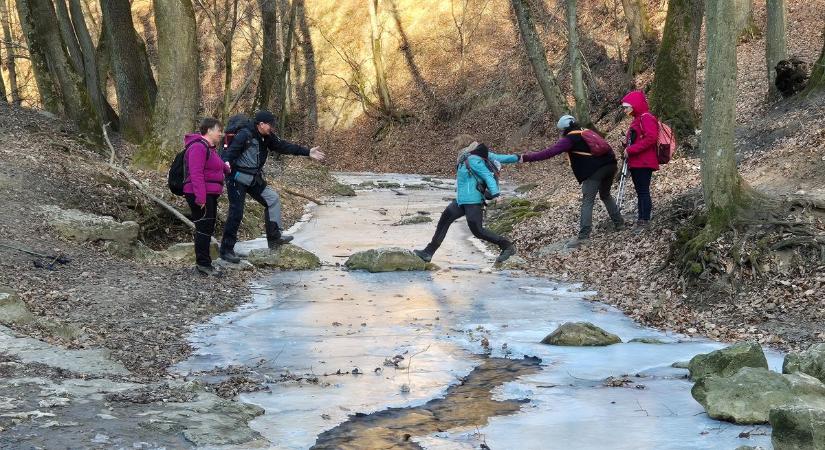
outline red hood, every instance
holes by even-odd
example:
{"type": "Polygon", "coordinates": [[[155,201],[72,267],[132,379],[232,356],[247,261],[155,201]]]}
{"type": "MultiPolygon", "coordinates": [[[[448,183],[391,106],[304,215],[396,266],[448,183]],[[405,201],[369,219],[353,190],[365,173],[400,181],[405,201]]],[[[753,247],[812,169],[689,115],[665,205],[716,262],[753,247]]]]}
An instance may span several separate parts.
{"type": "Polygon", "coordinates": [[[636,91],[632,91],[625,96],[622,100],[622,103],[626,103],[630,104],[633,108],[633,115],[638,117],[645,113],[649,112],[649,106],[643,91],[636,91]]]}

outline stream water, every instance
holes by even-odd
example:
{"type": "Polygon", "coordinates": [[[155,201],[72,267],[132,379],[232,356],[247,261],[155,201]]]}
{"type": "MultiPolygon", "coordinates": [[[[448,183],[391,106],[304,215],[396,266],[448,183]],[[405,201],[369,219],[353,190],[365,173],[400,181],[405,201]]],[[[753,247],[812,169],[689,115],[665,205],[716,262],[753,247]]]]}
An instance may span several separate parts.
{"type": "MultiPolygon", "coordinates": [[[[311,218],[296,230],[294,243],[316,253],[326,265],[315,272],[274,273],[254,283],[254,300],[238,311],[220,316],[191,334],[197,352],[175,369],[183,373],[236,364],[256,365],[261,373],[277,379],[287,371],[294,381],[271,383],[271,391],[240,395],[240,400],[262,406],[267,412],[250,424],[278,449],[337,448],[479,449],[483,443],[492,449],[733,449],[741,445],[771,446],[769,427],[743,427],[711,420],[692,398],[686,370],[672,368],[670,364],[722,347],[719,343],[688,338],[641,327],[613,308],[584,298],[595,293],[581,291],[580,286],[491,269],[493,257],[471,236],[464,221],[456,222],[433,262],[442,268],[435,272],[375,274],[345,271],[342,264],[352,252],[385,246],[421,247],[429,240],[439,215],[453,191],[449,183],[434,183],[413,176],[340,174],[341,181],[355,185],[367,181],[390,181],[406,187],[359,191],[357,197],[342,198],[313,209],[311,218]],[[566,321],[590,321],[625,340],[646,337],[662,340],[665,344],[626,343],[597,348],[557,347],[539,344],[542,338],[566,321]],[[433,223],[391,226],[406,215],[421,211],[431,214],[433,223]],[[606,378],[627,376],[621,387],[606,387],[606,378]]],[[[768,354],[772,369],[781,365],[780,355],[768,354]]],[[[240,251],[264,244],[254,240],[244,244],[240,251]]]]}

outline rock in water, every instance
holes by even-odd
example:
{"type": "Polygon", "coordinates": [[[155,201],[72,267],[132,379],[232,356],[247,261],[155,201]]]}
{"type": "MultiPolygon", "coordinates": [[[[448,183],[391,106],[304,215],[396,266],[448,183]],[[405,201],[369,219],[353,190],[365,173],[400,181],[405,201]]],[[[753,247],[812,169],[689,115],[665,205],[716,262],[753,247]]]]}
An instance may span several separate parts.
{"type": "Polygon", "coordinates": [[[380,249],[374,249],[356,253],[351,256],[345,264],[351,270],[366,270],[373,273],[382,272],[405,271],[422,271],[427,270],[427,264],[412,252],[408,250],[400,248],[384,248],[380,249]]]}
{"type": "Polygon", "coordinates": [[[297,246],[290,244],[285,244],[272,251],[268,249],[255,249],[250,252],[247,258],[248,261],[257,267],[263,267],[276,268],[282,270],[310,270],[315,269],[321,266],[320,260],[317,256],[310,252],[297,246]]]}
{"type": "Polygon", "coordinates": [[[694,398],[704,407],[711,418],[742,424],[753,424],[768,423],[769,413],[772,409],[789,406],[825,407],[825,385],[815,378],[804,374],[795,374],[785,375],[772,372],[764,368],[743,367],[736,374],[726,377],[710,375],[697,381],[691,392],[694,398]]]}
{"type": "Polygon", "coordinates": [[[744,367],[751,367],[768,369],[768,364],[762,348],[756,343],[741,343],[709,353],[697,355],[691,359],[689,366],[690,376],[692,380],[698,380],[704,377],[712,375],[726,377],[734,374],[744,367]]]}
{"type": "Polygon", "coordinates": [[[340,183],[335,183],[332,189],[332,194],[339,196],[344,196],[351,197],[356,196],[356,193],[352,187],[348,185],[340,183]]]}
{"type": "Polygon", "coordinates": [[[588,322],[570,322],[562,325],[552,333],[543,339],[540,343],[561,346],[605,346],[623,342],[619,337],[604,330],[588,322]]]}
{"type": "Polygon", "coordinates": [[[398,226],[418,224],[427,223],[432,222],[432,218],[428,216],[418,214],[420,215],[414,215],[403,218],[397,222],[391,224],[394,226],[398,226]]]}
{"type": "Polygon", "coordinates": [[[825,450],[825,409],[795,406],[778,408],[771,410],[769,418],[772,429],[772,443],[775,450],[825,450]]]}
{"type": "Polygon", "coordinates": [[[799,372],[807,374],[819,379],[821,381],[825,382],[825,343],[812,345],[808,350],[797,353],[789,353],[785,358],[783,364],[783,373],[795,373],[799,372]]]}
{"type": "Polygon", "coordinates": [[[48,214],[50,225],[56,229],[62,236],[81,242],[92,241],[113,241],[125,244],[133,243],[137,238],[139,231],[139,225],[134,221],[118,222],[113,218],[108,216],[100,216],[73,209],[64,210],[56,206],[45,206],[41,209],[48,214]]]}
{"type": "Polygon", "coordinates": [[[667,343],[659,339],[649,337],[645,337],[643,338],[635,338],[630,340],[629,342],[632,343],[636,343],[656,345],[663,345],[667,343]]]}

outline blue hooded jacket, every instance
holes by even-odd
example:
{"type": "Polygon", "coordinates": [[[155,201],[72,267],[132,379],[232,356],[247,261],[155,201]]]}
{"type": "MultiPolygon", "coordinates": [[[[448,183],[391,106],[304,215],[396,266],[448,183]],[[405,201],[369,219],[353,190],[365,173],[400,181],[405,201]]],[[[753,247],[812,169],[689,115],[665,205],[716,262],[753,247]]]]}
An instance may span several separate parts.
{"type": "MultiPolygon", "coordinates": [[[[483,195],[477,188],[477,178],[483,181],[486,185],[491,194],[495,197],[500,194],[500,188],[493,173],[486,165],[483,158],[473,152],[466,158],[473,173],[468,172],[466,165],[462,163],[458,164],[456,178],[456,201],[458,205],[471,204],[483,204],[485,200],[483,195]]],[[[519,159],[518,155],[501,155],[491,152],[487,152],[487,159],[505,164],[510,164],[517,163],[519,159]]]]}

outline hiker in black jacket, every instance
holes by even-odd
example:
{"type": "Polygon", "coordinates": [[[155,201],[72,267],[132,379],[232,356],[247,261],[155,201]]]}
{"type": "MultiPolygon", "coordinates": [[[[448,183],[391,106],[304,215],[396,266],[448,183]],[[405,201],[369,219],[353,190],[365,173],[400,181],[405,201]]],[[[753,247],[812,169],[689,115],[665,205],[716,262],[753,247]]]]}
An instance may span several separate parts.
{"type": "MultiPolygon", "coordinates": [[[[283,236],[283,230],[280,198],[276,191],[267,186],[263,173],[263,168],[270,152],[292,155],[305,156],[321,162],[326,157],[319,147],[309,149],[280,139],[275,133],[276,122],[273,114],[267,111],[258,111],[253,120],[238,129],[231,142],[222,155],[223,159],[230,164],[231,172],[227,176],[226,185],[229,203],[229,209],[220,248],[220,258],[235,263],[241,260],[234,252],[234,246],[237,241],[237,234],[242,219],[247,194],[265,207],[265,230],[269,248],[273,249],[292,240],[292,236],[283,236]]],[[[231,132],[230,126],[227,126],[227,133],[231,132]]]]}

